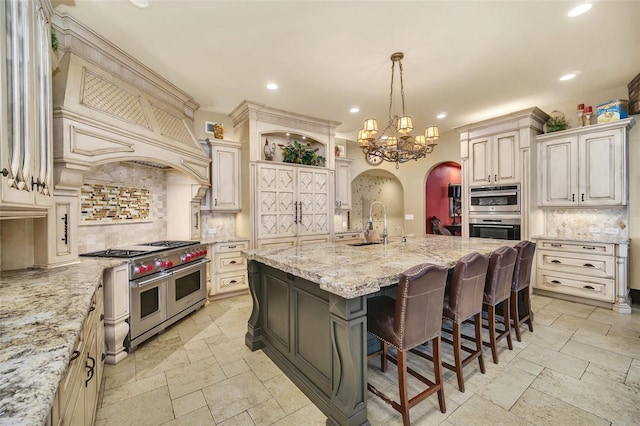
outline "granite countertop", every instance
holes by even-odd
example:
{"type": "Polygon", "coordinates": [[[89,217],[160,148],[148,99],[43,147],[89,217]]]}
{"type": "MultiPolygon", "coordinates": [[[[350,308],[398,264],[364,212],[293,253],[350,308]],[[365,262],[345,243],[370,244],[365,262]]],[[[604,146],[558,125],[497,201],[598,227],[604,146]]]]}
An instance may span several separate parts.
{"type": "Polygon", "coordinates": [[[399,238],[391,238],[388,246],[380,244],[353,247],[347,244],[326,243],[283,248],[247,250],[243,253],[248,260],[253,260],[319,284],[320,288],[345,298],[353,298],[379,291],[381,287],[397,284],[400,273],[420,263],[430,263],[452,268],[460,258],[471,252],[477,252],[488,255],[501,246],[518,244],[518,240],[499,240],[431,235],[420,237],[409,237],[404,245],[399,238]]]}
{"type": "Polygon", "coordinates": [[[236,242],[247,241],[250,239],[248,238],[234,236],[230,236],[232,237],[226,236],[228,237],[213,237],[202,239],[200,242],[203,244],[227,243],[236,242]]]}
{"type": "Polygon", "coordinates": [[[620,235],[600,234],[591,234],[587,235],[573,235],[569,236],[547,235],[540,235],[532,236],[530,240],[547,240],[562,241],[579,242],[583,243],[587,242],[594,243],[619,244],[629,244],[631,240],[627,237],[621,237],[620,235]]]}
{"type": "Polygon", "coordinates": [[[0,424],[43,425],[48,416],[59,384],[65,373],[98,284],[102,281],[103,270],[124,263],[127,259],[83,259],[77,264],[51,269],[31,269],[0,272],[0,424]]]}

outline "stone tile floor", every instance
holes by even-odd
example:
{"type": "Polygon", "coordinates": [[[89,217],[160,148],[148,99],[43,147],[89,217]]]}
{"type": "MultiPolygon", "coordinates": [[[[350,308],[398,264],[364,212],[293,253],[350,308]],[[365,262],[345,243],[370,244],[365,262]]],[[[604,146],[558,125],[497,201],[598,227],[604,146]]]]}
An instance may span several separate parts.
{"type": "MultiPolygon", "coordinates": [[[[514,351],[509,351],[504,340],[499,345],[499,365],[492,364],[489,348],[484,348],[486,374],[481,374],[475,362],[465,368],[466,393],[458,392],[455,374],[445,369],[445,393],[447,413],[440,413],[435,395],[410,410],[411,420],[414,425],[636,425],[640,423],[640,309],[635,306],[632,315],[620,315],[610,310],[533,295],[533,308],[535,312],[534,333],[523,331],[523,342],[514,341],[514,351]]],[[[252,352],[243,344],[247,319],[251,310],[251,298],[246,295],[213,302],[142,345],[119,364],[105,366],[95,425],[325,425],[326,418],[261,351],[252,352]]],[[[371,425],[401,425],[400,414],[369,393],[368,414],[371,425]]],[[[377,359],[369,362],[369,381],[397,398],[396,368],[391,363],[387,373],[379,372],[377,359]]],[[[409,355],[411,365],[430,376],[431,368],[425,360],[409,355]]],[[[410,396],[420,389],[420,382],[409,380],[410,396]]],[[[443,343],[443,357],[452,359],[449,345],[443,343]]]]}

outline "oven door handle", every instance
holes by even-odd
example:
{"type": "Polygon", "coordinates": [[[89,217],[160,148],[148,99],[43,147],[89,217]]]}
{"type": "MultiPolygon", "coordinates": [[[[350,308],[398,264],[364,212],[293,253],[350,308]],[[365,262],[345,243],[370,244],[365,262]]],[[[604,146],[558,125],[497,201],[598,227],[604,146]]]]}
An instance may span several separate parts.
{"type": "Polygon", "coordinates": [[[471,225],[475,228],[498,228],[500,229],[505,228],[509,228],[509,229],[513,228],[518,225],[499,225],[479,224],[473,224],[471,225]]]}
{"type": "Polygon", "coordinates": [[[200,260],[196,263],[194,263],[187,265],[183,267],[175,268],[175,270],[171,271],[170,275],[174,275],[178,273],[183,273],[183,272],[198,268],[203,265],[210,262],[210,260],[205,258],[200,260]]]}
{"type": "Polygon", "coordinates": [[[471,198],[482,197],[486,197],[505,196],[514,196],[519,194],[516,192],[504,192],[496,193],[498,192],[494,192],[492,193],[473,193],[471,194],[471,198]]]}
{"type": "Polygon", "coordinates": [[[131,288],[140,288],[161,280],[162,280],[172,275],[173,274],[169,273],[161,272],[160,274],[148,279],[142,280],[131,281],[130,284],[131,288]]]}

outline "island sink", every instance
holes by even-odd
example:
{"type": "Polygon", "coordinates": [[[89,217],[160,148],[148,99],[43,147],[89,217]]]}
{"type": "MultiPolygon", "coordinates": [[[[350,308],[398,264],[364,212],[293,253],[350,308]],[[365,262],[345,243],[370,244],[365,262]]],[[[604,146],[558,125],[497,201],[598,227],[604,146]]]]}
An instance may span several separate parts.
{"type": "Polygon", "coordinates": [[[355,247],[373,245],[378,244],[382,244],[382,242],[361,242],[357,243],[352,243],[347,245],[352,246],[354,246],[355,247]]]}

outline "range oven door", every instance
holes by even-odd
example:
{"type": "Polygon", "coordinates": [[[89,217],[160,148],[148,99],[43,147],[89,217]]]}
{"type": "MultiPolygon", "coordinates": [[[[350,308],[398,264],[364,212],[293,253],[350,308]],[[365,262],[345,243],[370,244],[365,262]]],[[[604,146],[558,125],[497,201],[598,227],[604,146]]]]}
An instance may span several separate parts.
{"type": "Polygon", "coordinates": [[[168,285],[167,306],[167,318],[169,319],[196,304],[205,300],[207,296],[206,281],[206,265],[210,260],[204,259],[194,264],[190,264],[172,271],[171,278],[168,285]]]}
{"type": "Polygon", "coordinates": [[[509,185],[507,186],[477,187],[470,188],[469,209],[470,213],[519,213],[521,208],[520,189],[520,185],[509,185]]]}
{"type": "Polygon", "coordinates": [[[146,332],[163,323],[167,317],[166,302],[167,289],[171,274],[169,273],[162,273],[130,282],[130,339],[132,341],[146,332]]]}
{"type": "Polygon", "coordinates": [[[484,238],[511,240],[520,240],[520,219],[508,219],[486,218],[470,218],[469,229],[469,237],[484,238]]]}

